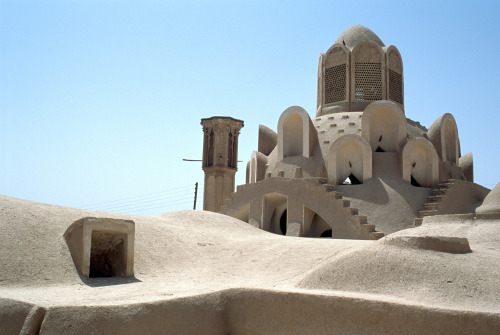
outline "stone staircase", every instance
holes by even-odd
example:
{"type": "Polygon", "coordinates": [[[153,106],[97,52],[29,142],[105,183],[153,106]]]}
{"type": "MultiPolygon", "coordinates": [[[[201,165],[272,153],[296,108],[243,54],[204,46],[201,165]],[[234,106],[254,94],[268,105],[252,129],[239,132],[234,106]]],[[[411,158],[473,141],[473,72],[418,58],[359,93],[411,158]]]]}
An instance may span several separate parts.
{"type": "Polygon", "coordinates": [[[343,195],[341,192],[335,191],[335,185],[328,184],[326,179],[322,178],[319,181],[326,193],[329,193],[333,192],[335,199],[343,201],[343,208],[350,210],[351,216],[359,223],[361,228],[363,232],[368,233],[371,240],[377,240],[383,237],[384,233],[376,231],[375,225],[368,223],[367,216],[363,215],[359,215],[359,210],[351,206],[350,200],[343,199],[343,195]]]}
{"type": "MultiPolygon", "coordinates": [[[[341,205],[341,207],[351,219],[350,224],[359,224],[360,230],[368,239],[375,240],[379,239],[384,236],[384,233],[376,231],[374,224],[369,224],[365,215],[359,215],[359,210],[351,206],[350,200],[344,199],[342,193],[335,190],[335,185],[328,184],[326,178],[293,178],[276,177],[272,178],[267,178],[257,183],[241,185],[237,187],[237,191],[232,194],[231,198],[227,199],[220,213],[231,215],[229,209],[236,209],[248,202],[249,199],[244,199],[245,188],[251,188],[258,187],[260,183],[276,183],[275,192],[279,192],[286,195],[286,187],[299,187],[305,192],[302,196],[307,197],[309,192],[315,192],[309,196],[317,197],[319,192],[324,194],[323,199],[328,199],[330,203],[334,202],[341,205]],[[285,187],[287,181],[294,184],[285,187]],[[314,187],[307,187],[306,184],[314,187]]],[[[263,193],[258,195],[261,196],[266,195],[263,193]]]]}
{"type": "Polygon", "coordinates": [[[435,185],[431,194],[427,199],[423,206],[423,209],[419,211],[419,217],[415,217],[413,226],[417,227],[421,225],[425,216],[431,216],[439,214],[439,205],[443,200],[446,196],[451,186],[455,184],[455,179],[448,179],[443,181],[435,185]]]}

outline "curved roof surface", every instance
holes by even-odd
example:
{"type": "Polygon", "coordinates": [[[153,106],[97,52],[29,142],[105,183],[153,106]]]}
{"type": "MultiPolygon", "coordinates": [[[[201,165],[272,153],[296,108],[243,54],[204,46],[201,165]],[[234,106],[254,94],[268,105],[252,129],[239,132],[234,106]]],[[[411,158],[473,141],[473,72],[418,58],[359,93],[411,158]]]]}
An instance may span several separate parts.
{"type": "Polygon", "coordinates": [[[339,43],[340,44],[345,44],[347,48],[352,49],[356,45],[361,42],[369,41],[375,43],[381,47],[385,47],[385,46],[381,39],[372,31],[366,27],[361,25],[353,25],[348,28],[343,32],[339,36],[335,42],[335,44],[339,43]]]}

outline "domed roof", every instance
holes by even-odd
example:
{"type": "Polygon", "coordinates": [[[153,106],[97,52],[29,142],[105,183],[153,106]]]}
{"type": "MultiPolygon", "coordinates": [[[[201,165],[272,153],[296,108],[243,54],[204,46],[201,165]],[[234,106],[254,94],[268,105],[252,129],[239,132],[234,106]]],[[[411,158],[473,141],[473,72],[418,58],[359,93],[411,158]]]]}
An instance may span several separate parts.
{"type": "Polygon", "coordinates": [[[364,26],[360,25],[353,25],[348,28],[343,32],[339,36],[335,42],[335,44],[339,43],[340,44],[344,44],[347,48],[352,49],[356,45],[361,42],[369,41],[375,43],[381,47],[385,47],[385,46],[381,39],[372,31],[364,26]]]}

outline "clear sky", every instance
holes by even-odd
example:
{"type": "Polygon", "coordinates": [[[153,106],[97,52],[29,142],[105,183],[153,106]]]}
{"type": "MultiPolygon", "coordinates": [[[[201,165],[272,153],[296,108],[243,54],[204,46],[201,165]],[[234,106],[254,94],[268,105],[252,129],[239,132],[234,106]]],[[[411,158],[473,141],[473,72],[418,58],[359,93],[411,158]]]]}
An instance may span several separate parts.
{"type": "Polygon", "coordinates": [[[500,95],[500,1],[263,1],[54,1],[0,1],[0,194],[58,205],[146,215],[191,208],[195,181],[203,188],[203,175],[200,162],[182,162],[183,158],[200,159],[202,152],[201,118],[219,115],[242,119],[246,123],[240,135],[238,184],[244,183],[246,162],[257,147],[257,133],[259,122],[275,130],[280,114],[289,106],[300,105],[315,117],[318,57],[334,43],[339,34],[351,25],[362,24],[374,31],[386,45],[395,45],[403,56],[406,116],[428,127],[443,113],[453,113],[458,126],[462,154],[473,152],[475,181],[490,188],[500,181],[500,114],[497,102],[500,95]]]}

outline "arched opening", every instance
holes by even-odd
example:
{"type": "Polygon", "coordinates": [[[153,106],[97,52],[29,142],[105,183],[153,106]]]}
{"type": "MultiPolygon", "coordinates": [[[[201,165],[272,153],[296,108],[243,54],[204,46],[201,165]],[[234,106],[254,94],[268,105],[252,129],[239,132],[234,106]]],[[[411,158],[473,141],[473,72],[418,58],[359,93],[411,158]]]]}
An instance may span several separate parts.
{"type": "Polygon", "coordinates": [[[283,126],[283,157],[296,156],[301,156],[303,153],[303,127],[302,118],[297,114],[290,114],[285,120],[283,126]]]}
{"type": "Polygon", "coordinates": [[[403,111],[400,106],[393,102],[387,101],[376,101],[367,106],[362,116],[362,135],[369,143],[374,152],[398,152],[407,139],[406,119],[403,111]]]}
{"type": "Polygon", "coordinates": [[[398,141],[397,136],[398,132],[399,120],[393,116],[392,111],[385,109],[382,110],[374,111],[371,117],[370,128],[370,143],[376,152],[393,152],[398,151],[398,141]]]}
{"type": "Polygon", "coordinates": [[[332,227],[323,219],[324,218],[309,208],[304,206],[304,223],[303,221],[304,236],[311,237],[332,237],[331,233],[332,227]],[[330,231],[330,235],[328,235],[327,231],[330,231]]]}
{"type": "Polygon", "coordinates": [[[281,213],[280,222],[280,229],[282,234],[285,235],[286,235],[287,229],[287,210],[284,210],[282,214],[281,213]]]}
{"type": "Polygon", "coordinates": [[[339,177],[339,181],[345,181],[347,180],[349,184],[362,184],[363,168],[363,154],[361,146],[355,142],[346,142],[340,146],[337,152],[337,173],[339,177]]]}
{"type": "Polygon", "coordinates": [[[278,122],[278,159],[282,160],[287,157],[298,156],[309,158],[313,151],[317,140],[317,132],[307,112],[302,108],[298,106],[293,106],[286,109],[281,115],[278,122]]]}
{"type": "Polygon", "coordinates": [[[368,142],[362,136],[349,134],[339,137],[331,146],[329,150],[328,173],[328,181],[333,184],[342,184],[347,178],[351,184],[360,184],[372,177],[372,151],[368,142]]]}
{"type": "Polygon", "coordinates": [[[263,203],[262,210],[262,229],[273,233],[282,235],[286,235],[287,225],[287,217],[288,199],[285,195],[278,193],[271,193],[264,195],[262,199],[263,203]]]}
{"type": "Polygon", "coordinates": [[[323,231],[320,236],[322,238],[332,238],[332,229],[328,229],[324,231],[323,231]]]}
{"type": "Polygon", "coordinates": [[[416,138],[409,141],[404,147],[402,157],[403,179],[412,185],[418,187],[431,187],[438,182],[439,177],[438,162],[438,158],[437,153],[431,142],[424,138],[416,138]]]}

